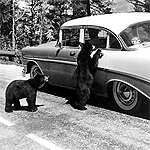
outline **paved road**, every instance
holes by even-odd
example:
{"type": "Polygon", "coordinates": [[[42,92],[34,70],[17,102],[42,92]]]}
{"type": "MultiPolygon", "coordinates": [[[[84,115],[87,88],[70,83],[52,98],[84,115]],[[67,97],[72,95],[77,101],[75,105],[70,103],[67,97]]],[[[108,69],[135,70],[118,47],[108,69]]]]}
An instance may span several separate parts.
{"type": "MultiPolygon", "coordinates": [[[[150,120],[146,119],[146,117],[142,116],[129,115],[118,112],[113,106],[109,106],[109,100],[98,97],[101,102],[95,104],[91,102],[87,105],[88,111],[81,111],[73,109],[70,105],[66,104],[67,98],[73,98],[74,96],[72,91],[66,90],[60,88],[52,87],[48,86],[46,90],[50,92],[38,92],[37,98],[38,112],[33,113],[26,111],[15,111],[12,113],[8,113],[4,112],[4,104],[5,96],[4,98],[5,89],[9,82],[15,79],[25,79],[21,75],[22,67],[18,67],[14,65],[0,65],[0,132],[0,150],[67,150],[150,150],[150,120]]],[[[21,102],[21,105],[28,106],[24,98],[21,102]]],[[[94,97],[93,99],[90,101],[94,101],[94,97]]]]}

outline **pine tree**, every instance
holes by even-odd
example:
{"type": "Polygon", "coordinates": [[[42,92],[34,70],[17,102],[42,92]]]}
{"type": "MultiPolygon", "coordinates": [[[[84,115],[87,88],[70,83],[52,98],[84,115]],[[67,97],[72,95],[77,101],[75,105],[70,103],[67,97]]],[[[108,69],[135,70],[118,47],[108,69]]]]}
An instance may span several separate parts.
{"type": "Polygon", "coordinates": [[[142,0],[144,1],[138,0],[127,0],[128,2],[134,5],[134,10],[137,12],[150,12],[150,1],[148,0],[142,0]]]}

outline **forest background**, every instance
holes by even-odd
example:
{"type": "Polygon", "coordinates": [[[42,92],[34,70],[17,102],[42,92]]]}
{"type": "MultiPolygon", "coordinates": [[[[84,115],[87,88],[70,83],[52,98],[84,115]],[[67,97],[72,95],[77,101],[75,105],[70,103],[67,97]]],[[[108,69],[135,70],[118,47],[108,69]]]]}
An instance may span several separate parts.
{"type": "MultiPolygon", "coordinates": [[[[0,3],[0,50],[7,51],[17,51],[21,50],[24,46],[33,46],[52,41],[53,40],[57,40],[59,28],[63,23],[69,20],[82,17],[93,15],[105,14],[110,13],[115,13],[116,11],[117,3],[123,3],[122,6],[127,7],[124,11],[128,12],[135,11],[146,12],[150,12],[150,0],[124,0],[124,4],[122,0],[1,0],[0,3]],[[132,4],[130,5],[124,5],[125,3],[132,4]]],[[[122,12],[124,10],[121,8],[118,12],[122,12]]]]}

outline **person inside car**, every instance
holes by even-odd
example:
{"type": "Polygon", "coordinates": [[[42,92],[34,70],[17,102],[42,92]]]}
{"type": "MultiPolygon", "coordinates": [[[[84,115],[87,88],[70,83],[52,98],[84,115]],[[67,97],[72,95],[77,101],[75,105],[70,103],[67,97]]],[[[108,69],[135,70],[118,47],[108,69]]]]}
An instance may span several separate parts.
{"type": "Polygon", "coordinates": [[[95,47],[93,48],[96,49],[100,47],[101,46],[101,42],[98,36],[98,34],[99,30],[97,29],[88,29],[89,33],[90,40],[88,42],[95,47]]]}

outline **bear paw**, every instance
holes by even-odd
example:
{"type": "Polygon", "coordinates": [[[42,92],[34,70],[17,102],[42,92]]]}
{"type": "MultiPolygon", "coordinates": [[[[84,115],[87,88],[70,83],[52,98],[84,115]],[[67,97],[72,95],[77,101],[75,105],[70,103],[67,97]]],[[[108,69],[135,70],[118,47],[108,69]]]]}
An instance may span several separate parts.
{"type": "Polygon", "coordinates": [[[13,112],[13,110],[9,108],[5,108],[5,110],[8,114],[9,113],[13,112]]]}
{"type": "Polygon", "coordinates": [[[35,107],[29,110],[32,112],[36,112],[38,110],[37,107],[35,107]]]}

